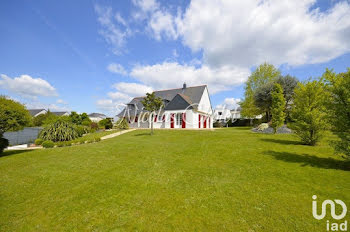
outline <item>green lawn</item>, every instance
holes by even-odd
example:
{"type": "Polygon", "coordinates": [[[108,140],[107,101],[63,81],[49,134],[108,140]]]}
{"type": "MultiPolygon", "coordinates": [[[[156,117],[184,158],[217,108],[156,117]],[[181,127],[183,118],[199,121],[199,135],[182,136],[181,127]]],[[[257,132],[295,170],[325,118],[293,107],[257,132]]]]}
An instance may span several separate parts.
{"type": "Polygon", "coordinates": [[[342,199],[350,208],[350,171],[345,169],[348,165],[335,155],[325,140],[318,147],[301,146],[293,135],[273,135],[255,134],[244,128],[203,131],[157,130],[154,136],[150,136],[147,131],[139,130],[97,143],[77,146],[21,152],[7,151],[0,159],[0,231],[179,231],[326,231],[326,220],[318,221],[313,218],[311,213],[312,195],[316,194],[320,200],[331,199],[342,199]]]}

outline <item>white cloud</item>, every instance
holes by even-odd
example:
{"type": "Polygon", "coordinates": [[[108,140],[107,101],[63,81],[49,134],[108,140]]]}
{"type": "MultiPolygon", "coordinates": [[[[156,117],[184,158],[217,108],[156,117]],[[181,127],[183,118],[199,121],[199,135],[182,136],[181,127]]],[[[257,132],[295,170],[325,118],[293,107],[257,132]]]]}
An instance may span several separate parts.
{"type": "Polygon", "coordinates": [[[115,114],[119,112],[124,108],[127,103],[131,101],[133,97],[140,96],[144,96],[147,92],[151,92],[154,90],[148,86],[136,83],[132,83],[120,82],[113,85],[113,87],[118,91],[114,92],[110,92],[107,94],[108,98],[98,100],[96,103],[97,108],[105,112],[107,112],[111,114],[115,114]]]}
{"type": "Polygon", "coordinates": [[[110,72],[119,74],[123,75],[127,75],[127,72],[122,65],[116,63],[112,63],[108,65],[107,68],[110,72]]]}
{"type": "Polygon", "coordinates": [[[95,11],[98,16],[98,22],[101,24],[102,28],[99,32],[104,38],[107,43],[111,45],[112,52],[117,55],[121,54],[126,42],[127,38],[133,34],[130,29],[127,25],[124,19],[118,13],[113,17],[112,7],[103,7],[96,4],[95,7],[95,11]],[[119,27],[123,25],[123,28],[119,27]]]}
{"type": "Polygon", "coordinates": [[[143,12],[151,12],[156,10],[157,8],[158,10],[159,4],[155,1],[157,0],[132,0],[132,3],[136,6],[140,8],[143,12]]]}
{"type": "Polygon", "coordinates": [[[70,108],[68,106],[64,106],[60,105],[43,103],[38,101],[31,101],[33,102],[24,103],[24,104],[27,108],[28,109],[49,109],[51,111],[70,111],[70,108]]]}
{"type": "Polygon", "coordinates": [[[0,84],[0,88],[2,88],[12,92],[26,98],[36,98],[39,96],[49,97],[52,96],[58,96],[58,95],[55,88],[51,85],[47,81],[40,78],[32,78],[31,76],[27,75],[22,75],[19,77],[11,78],[6,75],[2,74],[1,73],[0,84]]]}
{"type": "Polygon", "coordinates": [[[138,96],[143,96],[147,93],[153,92],[152,88],[148,86],[141,84],[135,83],[131,83],[121,82],[113,85],[113,87],[117,89],[119,91],[133,97],[138,96]]]}
{"type": "Polygon", "coordinates": [[[325,12],[315,9],[310,11],[310,7],[314,5],[316,0],[292,1],[287,0],[275,1],[260,1],[256,0],[232,1],[192,0],[177,27],[183,39],[183,43],[194,51],[203,51],[205,63],[213,67],[230,66],[250,67],[266,61],[278,65],[282,64],[297,65],[312,63],[326,62],[340,55],[350,51],[350,4],[345,1],[337,3],[330,9],[325,12]]]}
{"type": "Polygon", "coordinates": [[[189,65],[182,65],[176,62],[163,62],[165,63],[145,66],[137,66],[131,71],[130,76],[155,89],[161,89],[181,87],[183,82],[187,82],[188,86],[195,85],[207,84],[211,94],[221,91],[228,90],[233,86],[241,84],[246,80],[250,72],[249,69],[240,68],[224,67],[214,69],[204,65],[199,68],[189,65]]]}
{"type": "Polygon", "coordinates": [[[223,103],[216,106],[216,109],[229,109],[229,110],[238,108],[239,106],[239,104],[238,103],[242,100],[238,98],[225,98],[223,103]]]}
{"type": "Polygon", "coordinates": [[[56,103],[59,104],[67,104],[67,102],[61,99],[57,99],[56,103]]]}
{"type": "Polygon", "coordinates": [[[176,19],[169,13],[165,11],[158,10],[151,14],[151,16],[148,25],[151,30],[152,31],[154,36],[157,40],[161,40],[162,36],[162,35],[168,38],[173,39],[177,39],[178,35],[176,27],[176,19]]]}

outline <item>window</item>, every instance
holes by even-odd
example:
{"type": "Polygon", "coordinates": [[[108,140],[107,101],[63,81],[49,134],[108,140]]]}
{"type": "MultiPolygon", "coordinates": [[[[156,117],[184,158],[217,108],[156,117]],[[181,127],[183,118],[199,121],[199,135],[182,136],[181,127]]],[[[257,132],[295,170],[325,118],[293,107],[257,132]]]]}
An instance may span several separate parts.
{"type": "Polygon", "coordinates": [[[158,115],[158,120],[156,121],[161,122],[162,120],[162,115],[158,115]]]}
{"type": "Polygon", "coordinates": [[[176,125],[182,125],[182,113],[177,113],[176,116],[176,125]]]}
{"type": "Polygon", "coordinates": [[[218,115],[222,115],[222,112],[218,112],[218,115]]]}

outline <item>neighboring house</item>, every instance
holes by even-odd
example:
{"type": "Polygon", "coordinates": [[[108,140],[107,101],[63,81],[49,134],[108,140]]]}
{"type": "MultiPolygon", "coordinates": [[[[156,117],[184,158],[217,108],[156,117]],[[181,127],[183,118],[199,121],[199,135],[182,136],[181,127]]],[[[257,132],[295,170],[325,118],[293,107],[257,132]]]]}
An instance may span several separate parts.
{"type": "Polygon", "coordinates": [[[37,117],[39,115],[48,113],[47,112],[47,110],[43,109],[28,109],[29,112],[32,117],[37,117]]]}
{"type": "Polygon", "coordinates": [[[56,115],[59,116],[68,116],[71,114],[67,111],[64,111],[60,112],[51,112],[51,113],[56,115]]]}
{"type": "Polygon", "coordinates": [[[99,122],[100,121],[107,118],[107,116],[103,114],[97,113],[92,113],[88,115],[91,121],[95,122],[99,122]]]}
{"type": "MultiPolygon", "coordinates": [[[[156,97],[159,97],[163,100],[164,106],[158,113],[157,111],[154,120],[154,128],[213,128],[213,112],[210,100],[208,89],[206,85],[191,87],[187,87],[185,83],[184,83],[182,88],[157,91],[154,92],[156,97]]],[[[136,97],[129,102],[123,111],[117,115],[120,118],[125,118],[128,120],[130,127],[137,128],[151,128],[150,118],[151,119],[149,112],[145,111],[141,102],[144,97],[136,97]]]]}
{"type": "Polygon", "coordinates": [[[227,122],[231,117],[231,113],[229,109],[219,108],[217,109],[215,109],[214,114],[214,121],[223,122],[227,122]]]}
{"type": "Polygon", "coordinates": [[[241,118],[241,107],[237,107],[237,108],[230,111],[232,120],[239,119],[241,118]]]}

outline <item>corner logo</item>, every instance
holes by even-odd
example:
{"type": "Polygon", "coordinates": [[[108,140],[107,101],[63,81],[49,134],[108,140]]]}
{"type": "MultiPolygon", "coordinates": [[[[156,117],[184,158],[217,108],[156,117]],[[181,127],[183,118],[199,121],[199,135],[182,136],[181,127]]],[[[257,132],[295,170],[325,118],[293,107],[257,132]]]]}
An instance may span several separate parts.
{"type": "MultiPolygon", "coordinates": [[[[330,207],[330,213],[333,219],[337,220],[341,220],[342,219],[346,216],[347,212],[347,207],[345,203],[343,201],[336,199],[334,201],[330,200],[326,200],[322,202],[321,213],[322,214],[317,214],[317,196],[313,194],[312,211],[313,217],[318,220],[320,220],[324,219],[326,215],[327,205],[331,206],[330,207]],[[342,208],[341,212],[340,214],[336,214],[336,204],[341,206],[342,208]]],[[[346,219],[343,223],[330,223],[328,219],[326,225],[327,231],[347,231],[347,225],[348,223],[346,219]]]]}

